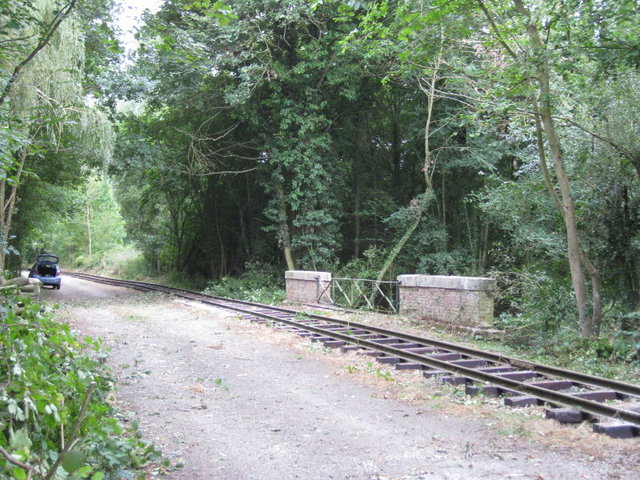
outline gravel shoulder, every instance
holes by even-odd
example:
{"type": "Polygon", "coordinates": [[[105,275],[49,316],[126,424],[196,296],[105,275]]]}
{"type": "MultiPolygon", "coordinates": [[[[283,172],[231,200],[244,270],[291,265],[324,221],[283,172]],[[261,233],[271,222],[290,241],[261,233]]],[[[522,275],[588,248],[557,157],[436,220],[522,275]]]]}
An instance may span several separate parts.
{"type": "Polygon", "coordinates": [[[253,324],[221,310],[65,277],[61,291],[44,290],[42,297],[47,303],[59,302],[61,318],[83,334],[101,338],[110,351],[108,361],[117,376],[117,403],[130,421],[139,420],[143,438],[155,444],[171,462],[170,469],[149,471],[149,478],[186,479],[256,479],[265,480],[302,479],[414,480],[423,479],[639,479],[640,466],[640,439],[618,441],[590,433],[589,426],[565,427],[541,419],[541,409],[511,411],[488,399],[468,398],[454,389],[430,383],[413,373],[396,373],[360,357],[327,351],[288,333],[253,324]]]}

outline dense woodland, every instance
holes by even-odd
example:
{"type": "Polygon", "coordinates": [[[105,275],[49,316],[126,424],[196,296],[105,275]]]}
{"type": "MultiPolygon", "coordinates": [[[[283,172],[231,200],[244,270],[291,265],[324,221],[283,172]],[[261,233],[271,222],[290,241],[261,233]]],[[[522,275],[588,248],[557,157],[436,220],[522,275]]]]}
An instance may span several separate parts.
{"type": "Polygon", "coordinates": [[[157,276],[171,273],[209,280],[290,269],[328,270],[346,276],[386,279],[404,273],[494,276],[499,281],[498,322],[506,325],[537,324],[545,333],[564,328],[595,338],[605,326],[638,340],[640,289],[640,8],[634,0],[406,0],[369,2],[329,0],[166,0],[157,13],[147,12],[138,35],[139,48],[126,57],[113,20],[114,0],[0,0],[1,130],[0,214],[6,267],[27,262],[40,250],[56,251],[67,265],[104,266],[122,251],[137,273],[157,276]]]}

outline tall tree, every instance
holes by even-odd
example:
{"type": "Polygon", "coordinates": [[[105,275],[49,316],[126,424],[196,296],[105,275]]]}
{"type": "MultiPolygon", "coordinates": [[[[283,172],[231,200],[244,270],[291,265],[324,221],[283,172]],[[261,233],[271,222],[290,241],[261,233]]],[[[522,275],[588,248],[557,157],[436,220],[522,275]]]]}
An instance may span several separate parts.
{"type": "MultiPolygon", "coordinates": [[[[65,150],[69,160],[102,163],[110,159],[113,136],[109,120],[101,110],[85,104],[83,83],[84,79],[85,51],[83,40],[83,26],[78,19],[75,0],[66,3],[39,0],[28,3],[28,15],[18,29],[9,30],[9,36],[1,46],[20,54],[10,57],[5,50],[2,57],[8,73],[3,86],[1,112],[5,121],[1,127],[14,138],[21,139],[4,151],[0,184],[0,217],[2,249],[0,253],[0,266],[4,266],[4,256],[14,219],[15,208],[19,199],[19,188],[26,174],[34,173],[27,164],[37,156],[54,155],[65,150]]],[[[9,15],[24,17],[24,11],[9,11],[9,15]]],[[[16,4],[11,3],[10,8],[19,8],[16,4]]]]}
{"type": "MultiPolygon", "coordinates": [[[[149,59],[154,58],[183,73],[179,78],[193,80],[199,99],[208,98],[201,125],[194,123],[189,134],[202,139],[204,131],[209,130],[209,147],[199,149],[212,151],[234,139],[237,147],[225,150],[227,173],[246,171],[246,158],[252,155],[257,176],[268,199],[263,218],[269,220],[264,229],[277,239],[289,268],[324,268],[336,259],[340,251],[340,210],[336,191],[342,186],[337,175],[342,160],[336,157],[335,143],[340,122],[350,114],[363,70],[344,53],[339,42],[349,26],[334,22],[335,11],[333,5],[314,11],[303,1],[283,5],[278,2],[244,0],[231,3],[236,19],[220,24],[209,21],[208,10],[182,2],[170,2],[150,23],[143,53],[149,59]],[[239,159],[233,166],[232,155],[239,159]]],[[[163,100],[178,96],[194,101],[193,90],[184,92],[180,85],[170,88],[174,79],[159,78],[158,87],[164,90],[163,100]]],[[[221,165],[213,161],[200,175],[216,174],[221,165]]]]}
{"type": "Polygon", "coordinates": [[[522,0],[512,0],[511,9],[506,3],[500,13],[514,12],[515,24],[509,25],[509,37],[524,40],[517,45],[512,45],[505,34],[505,24],[499,25],[500,17],[497,12],[491,11],[483,0],[476,0],[485,16],[498,45],[518,64],[525,78],[513,79],[517,81],[528,80],[538,92],[532,92],[529,96],[535,122],[541,170],[544,176],[547,188],[564,220],[567,243],[569,267],[578,311],[580,328],[585,337],[598,336],[600,327],[602,308],[601,289],[599,272],[589,258],[581,244],[577,218],[577,210],[565,164],[562,142],[554,116],[556,112],[552,84],[553,69],[556,59],[548,44],[549,35],[543,36],[536,18],[522,0]],[[592,308],[590,313],[584,269],[586,269],[591,280],[592,294],[592,308]],[[546,148],[548,148],[551,156],[555,176],[556,186],[547,171],[546,148]]]}

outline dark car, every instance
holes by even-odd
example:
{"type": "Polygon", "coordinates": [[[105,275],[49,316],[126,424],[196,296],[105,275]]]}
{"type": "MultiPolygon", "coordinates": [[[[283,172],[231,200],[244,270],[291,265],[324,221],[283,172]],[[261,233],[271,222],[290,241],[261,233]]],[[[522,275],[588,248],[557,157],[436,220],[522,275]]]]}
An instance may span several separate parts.
{"type": "Polygon", "coordinates": [[[39,279],[43,285],[47,285],[52,286],[53,289],[60,289],[61,283],[61,272],[58,263],[59,259],[56,255],[45,253],[37,256],[36,261],[29,273],[29,277],[39,279]]]}

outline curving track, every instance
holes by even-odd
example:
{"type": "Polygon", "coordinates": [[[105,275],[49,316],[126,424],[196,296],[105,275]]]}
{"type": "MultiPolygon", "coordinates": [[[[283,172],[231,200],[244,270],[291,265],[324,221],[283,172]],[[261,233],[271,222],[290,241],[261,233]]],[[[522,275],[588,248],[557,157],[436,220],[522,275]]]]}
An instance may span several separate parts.
{"type": "Polygon", "coordinates": [[[506,406],[521,407],[546,404],[546,417],[566,423],[592,422],[594,431],[616,438],[628,438],[640,435],[640,386],[530,362],[450,343],[388,330],[364,324],[304,313],[294,310],[206,295],[176,288],[142,282],[120,280],[81,273],[66,272],[67,275],[90,281],[133,288],[143,291],[156,291],[238,312],[245,318],[253,321],[273,323],[332,348],[339,348],[345,351],[355,350],[375,358],[380,363],[393,365],[400,370],[422,370],[425,377],[437,377],[443,382],[464,386],[468,395],[482,393],[493,396],[504,396],[506,406]]]}

